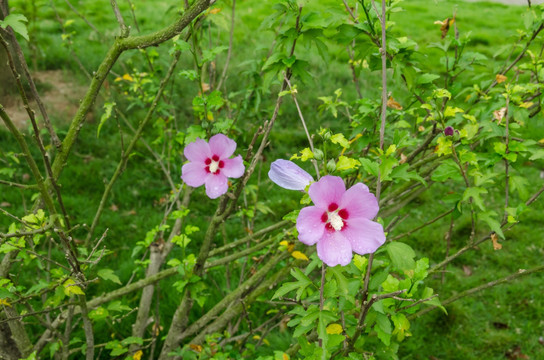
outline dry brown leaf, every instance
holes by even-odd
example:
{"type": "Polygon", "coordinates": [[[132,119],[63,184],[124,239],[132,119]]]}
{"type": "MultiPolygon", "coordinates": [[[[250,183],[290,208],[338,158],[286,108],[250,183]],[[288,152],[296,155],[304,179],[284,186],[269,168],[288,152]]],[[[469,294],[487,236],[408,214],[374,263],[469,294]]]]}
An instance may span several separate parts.
{"type": "Polygon", "coordinates": [[[110,210],[114,212],[117,212],[119,209],[117,205],[116,204],[112,204],[110,207],[110,210]]]}
{"type": "Polygon", "coordinates": [[[472,269],[471,267],[467,265],[463,265],[463,271],[466,277],[467,276],[471,276],[472,274],[472,269]]]}
{"type": "Polygon", "coordinates": [[[390,96],[387,102],[387,107],[397,110],[402,110],[403,108],[400,103],[399,103],[395,100],[394,100],[392,96],[390,96]]]}
{"type": "Polygon", "coordinates": [[[497,234],[493,232],[491,235],[491,238],[493,245],[494,250],[498,250],[502,249],[502,243],[501,245],[498,241],[498,236],[497,234]]]}
{"type": "Polygon", "coordinates": [[[407,156],[402,153],[400,154],[401,160],[400,159],[399,164],[404,164],[408,158],[407,156]]]}
{"type": "Polygon", "coordinates": [[[152,330],[156,337],[157,336],[158,336],[163,329],[163,326],[162,326],[155,322],[153,325],[152,330]]]}
{"type": "Polygon", "coordinates": [[[204,83],[203,81],[202,85],[202,88],[203,92],[206,92],[210,90],[210,85],[208,83],[204,83]]]}
{"type": "Polygon", "coordinates": [[[419,126],[418,129],[419,132],[423,132],[425,129],[425,127],[423,126],[419,126]]]}
{"type": "Polygon", "coordinates": [[[0,207],[10,207],[11,205],[11,203],[7,202],[3,201],[5,202],[1,202],[0,205],[0,207]]]}
{"type": "Polygon", "coordinates": [[[499,125],[505,116],[507,109],[508,108],[504,107],[500,109],[493,112],[494,121],[495,120],[499,121],[498,122],[499,125]]]}
{"type": "Polygon", "coordinates": [[[442,39],[445,38],[448,32],[450,27],[454,24],[455,20],[455,14],[453,18],[447,18],[443,21],[435,21],[434,24],[442,25],[440,29],[442,33],[442,39]]]}
{"type": "Polygon", "coordinates": [[[507,80],[507,77],[501,74],[497,74],[496,77],[496,82],[499,84],[507,80]]]}

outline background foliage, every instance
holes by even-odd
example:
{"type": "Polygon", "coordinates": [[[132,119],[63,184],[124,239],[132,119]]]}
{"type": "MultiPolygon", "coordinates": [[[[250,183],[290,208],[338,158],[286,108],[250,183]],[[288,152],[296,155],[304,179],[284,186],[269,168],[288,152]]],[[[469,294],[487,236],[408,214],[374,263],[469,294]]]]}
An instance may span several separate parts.
{"type": "MultiPolygon", "coordinates": [[[[353,18],[341,1],[217,1],[187,27],[150,46],[122,52],[108,75],[99,68],[112,44],[128,45],[108,1],[11,1],[10,14],[24,14],[28,20],[10,24],[34,74],[58,69],[74,88],[87,88],[94,76],[105,78],[57,181],[67,216],[60,215],[59,196],[54,192],[57,215],[46,209],[13,130],[0,127],[0,251],[3,255],[0,297],[4,311],[0,328],[5,334],[14,333],[13,322],[21,323],[32,346],[58,315],[147,278],[155,249],[166,256],[160,270],[172,272],[155,287],[140,337],[134,334],[143,288],[89,309],[97,358],[159,356],[182,298],[194,301],[182,330],[200,322],[228,294],[235,294],[239,284],[264,269],[262,280],[271,284],[260,293],[243,293],[173,348],[185,358],[318,358],[342,355],[344,341],[350,342],[357,328],[368,257],[356,257],[348,267],[327,269],[325,291],[327,312],[319,311],[320,263],[313,251],[297,242],[293,223],[281,222],[285,215],[304,206],[309,198],[277,187],[265,176],[273,159],[291,157],[315,176],[311,159],[326,173],[342,176],[349,185],[361,180],[375,192],[379,168],[382,185],[380,220],[388,232],[388,244],[377,252],[370,280],[370,294],[384,294],[410,288],[401,298],[424,299],[437,292],[440,296],[403,312],[396,311],[409,303],[389,298],[370,308],[363,333],[349,358],[466,359],[543,357],[542,277],[535,274],[467,296],[425,315],[418,313],[465,291],[526,269],[541,270],[543,253],[540,230],[542,202],[532,196],[542,189],[543,128],[541,106],[542,58],[542,9],[456,1],[387,1],[388,107],[384,151],[379,146],[381,95],[380,21],[370,1],[348,2],[353,18]],[[183,147],[194,139],[221,132],[238,141],[238,153],[257,152],[268,119],[276,119],[267,148],[255,159],[255,170],[245,187],[232,186],[234,196],[211,202],[201,188],[191,192],[180,183],[183,147]],[[71,246],[77,249],[85,280],[81,283],[67,262],[60,235],[52,228],[66,228],[69,219],[71,246]],[[193,267],[213,225],[211,262],[226,260],[198,275],[193,267]],[[292,96],[300,106],[317,150],[311,151],[292,96]],[[233,212],[224,222],[214,220],[223,203],[233,212]],[[231,311],[233,316],[223,326],[207,326],[231,311]],[[457,130],[452,138],[443,134],[446,125],[457,130]],[[129,148],[139,125],[143,136],[129,148]],[[233,242],[240,247],[212,253],[233,242]],[[295,91],[290,91],[283,80],[286,75],[295,91]],[[5,236],[36,230],[39,234],[5,236]],[[453,254],[444,268],[436,266],[453,254]],[[278,223],[272,232],[258,232],[278,223]],[[118,176],[105,196],[107,184],[118,176]],[[102,214],[95,221],[103,197],[102,214]],[[323,355],[318,336],[328,352],[323,355]],[[492,245],[491,235],[503,246],[492,245]],[[342,324],[340,310],[347,314],[342,324]]],[[[118,1],[119,8],[132,36],[160,30],[188,15],[181,2],[118,1]]],[[[79,313],[38,349],[21,349],[25,356],[73,358],[89,355],[83,318],[79,313]]],[[[45,104],[58,137],[65,140],[77,115],[45,104]]],[[[50,178],[27,118],[20,128],[43,177],[50,178]]],[[[38,130],[52,161],[60,152],[46,128],[38,130]]],[[[1,102],[10,117],[17,111],[15,96],[1,102]]],[[[68,99],[66,109],[82,107],[89,95],[68,99]]],[[[57,81],[35,83],[41,96],[57,86],[57,81]]]]}

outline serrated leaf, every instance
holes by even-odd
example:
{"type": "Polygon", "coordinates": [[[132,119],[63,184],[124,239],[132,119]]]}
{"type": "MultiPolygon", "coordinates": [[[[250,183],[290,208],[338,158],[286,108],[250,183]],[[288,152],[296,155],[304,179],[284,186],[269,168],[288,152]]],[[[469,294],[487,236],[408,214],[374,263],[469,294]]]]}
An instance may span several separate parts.
{"type": "Polygon", "coordinates": [[[413,249],[408,245],[404,243],[398,242],[392,242],[387,245],[386,249],[389,256],[392,262],[398,269],[403,270],[410,270],[415,268],[415,263],[414,259],[416,255],[413,249]]]}
{"type": "Polygon", "coordinates": [[[336,170],[340,171],[359,168],[358,167],[360,166],[360,162],[358,160],[346,157],[347,156],[340,156],[337,163],[336,164],[336,170]]]}
{"type": "Polygon", "coordinates": [[[349,142],[342,133],[340,133],[332,135],[330,139],[332,143],[341,145],[344,148],[349,148],[350,146],[349,142]]]}
{"type": "Polygon", "coordinates": [[[81,288],[79,286],[75,285],[75,281],[71,278],[66,280],[63,284],[64,292],[66,296],[79,295],[85,295],[81,288]]]}
{"type": "Polygon", "coordinates": [[[112,269],[102,269],[98,271],[97,275],[103,279],[106,280],[108,280],[120,285],[122,284],[119,278],[114,272],[112,269]]]}
{"type": "Polygon", "coordinates": [[[28,32],[27,28],[24,22],[28,22],[28,20],[24,15],[12,13],[6,16],[4,20],[0,20],[0,27],[5,29],[9,25],[13,30],[13,31],[24,37],[29,42],[28,32]]]}

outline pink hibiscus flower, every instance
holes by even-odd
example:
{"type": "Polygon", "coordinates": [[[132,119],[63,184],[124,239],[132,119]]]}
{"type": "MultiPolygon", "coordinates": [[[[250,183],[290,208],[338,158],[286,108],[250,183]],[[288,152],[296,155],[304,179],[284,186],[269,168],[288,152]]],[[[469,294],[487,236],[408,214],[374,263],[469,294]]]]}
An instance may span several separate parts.
{"type": "Polygon", "coordinates": [[[385,235],[382,225],[371,220],[377,215],[379,207],[376,197],[370,193],[368,187],[359,182],[346,191],[345,185],[341,177],[331,176],[324,176],[319,181],[312,184],[309,189],[309,195],[315,205],[303,208],[298,215],[296,226],[299,234],[298,239],[306,245],[313,245],[317,243],[317,255],[328,266],[345,265],[349,264],[352,258],[352,252],[362,255],[375,252],[385,241],[385,235]]]}
{"type": "Polygon", "coordinates": [[[228,178],[238,178],[242,176],[245,170],[242,158],[240,155],[230,159],[236,149],[237,145],[235,141],[222,134],[217,134],[210,138],[209,143],[199,138],[185,147],[184,152],[185,156],[190,162],[182,166],[182,180],[188,185],[192,187],[199,187],[205,183],[206,193],[210,198],[214,199],[224,194],[228,191],[228,178]]]}

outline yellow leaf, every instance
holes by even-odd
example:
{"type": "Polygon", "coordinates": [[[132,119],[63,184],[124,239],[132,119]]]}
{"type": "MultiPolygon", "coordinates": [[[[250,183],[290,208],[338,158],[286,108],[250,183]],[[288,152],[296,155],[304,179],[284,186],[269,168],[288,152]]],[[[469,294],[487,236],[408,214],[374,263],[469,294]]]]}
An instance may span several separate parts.
{"type": "Polygon", "coordinates": [[[387,101],[387,107],[397,110],[402,110],[403,108],[400,103],[393,99],[393,97],[389,97],[389,98],[387,101]]]}
{"type": "Polygon", "coordinates": [[[142,350],[138,350],[137,352],[133,354],[132,358],[135,360],[141,360],[142,354],[143,356],[143,352],[142,350]]]}
{"type": "Polygon", "coordinates": [[[288,355],[285,353],[284,352],[282,356],[283,360],[289,360],[290,359],[288,355]]]}
{"type": "Polygon", "coordinates": [[[425,129],[425,127],[420,125],[418,128],[419,133],[420,132],[423,132],[425,129]]]}
{"type": "Polygon", "coordinates": [[[133,79],[129,74],[124,74],[122,78],[123,79],[129,81],[131,81],[132,83],[133,79]]]}
{"type": "Polygon", "coordinates": [[[11,305],[8,301],[7,299],[0,299],[0,305],[3,305],[11,307],[11,305]]]}
{"type": "Polygon", "coordinates": [[[496,77],[496,82],[499,84],[507,80],[507,77],[501,74],[497,74],[496,77]]]}
{"type": "Polygon", "coordinates": [[[212,14],[216,14],[218,13],[223,9],[219,8],[214,8],[210,10],[209,13],[212,14]]]}
{"type": "Polygon", "coordinates": [[[283,246],[288,246],[289,244],[289,242],[285,240],[284,240],[279,243],[279,244],[283,246]]]}
{"type": "Polygon", "coordinates": [[[535,103],[532,102],[525,102],[519,105],[519,106],[523,108],[527,108],[526,109],[530,107],[535,103]]]}
{"type": "Polygon", "coordinates": [[[81,288],[79,286],[75,285],[75,281],[73,279],[69,278],[69,279],[65,281],[63,285],[64,287],[64,292],[66,296],[71,296],[75,294],[80,295],[85,295],[81,288]]]}
{"type": "Polygon", "coordinates": [[[295,259],[309,261],[309,258],[303,253],[299,251],[293,251],[291,254],[295,259]]]}
{"type": "Polygon", "coordinates": [[[189,345],[192,350],[199,353],[202,352],[203,348],[201,345],[193,344],[191,344],[189,345]]]}
{"type": "Polygon", "coordinates": [[[544,138],[542,140],[541,138],[538,142],[541,144],[544,144],[544,138]]]}
{"type": "Polygon", "coordinates": [[[454,117],[457,113],[464,112],[464,110],[457,107],[451,108],[453,107],[447,106],[444,112],[444,116],[447,117],[454,117]]]}
{"type": "Polygon", "coordinates": [[[337,324],[331,324],[327,326],[326,330],[327,334],[341,334],[343,331],[343,329],[341,325],[337,324]]]}

